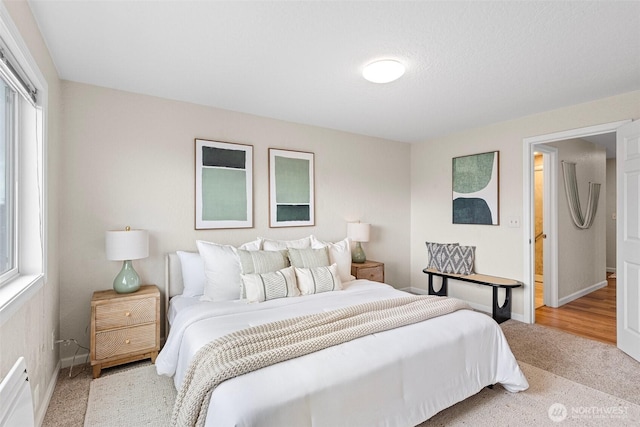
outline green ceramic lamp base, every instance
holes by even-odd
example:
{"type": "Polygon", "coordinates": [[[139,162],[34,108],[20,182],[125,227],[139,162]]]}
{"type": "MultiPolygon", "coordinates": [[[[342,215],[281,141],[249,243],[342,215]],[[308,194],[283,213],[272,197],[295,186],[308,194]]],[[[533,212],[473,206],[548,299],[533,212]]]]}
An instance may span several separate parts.
{"type": "Polygon", "coordinates": [[[140,279],[137,273],[133,268],[131,260],[127,260],[123,262],[123,266],[121,270],[114,280],[113,285],[113,289],[118,293],[122,294],[127,293],[131,293],[137,291],[140,287],[140,279]]]}
{"type": "Polygon", "coordinates": [[[366,260],[366,256],[360,242],[356,242],[356,246],[353,251],[352,254],[352,262],[355,263],[364,263],[366,260]]]}

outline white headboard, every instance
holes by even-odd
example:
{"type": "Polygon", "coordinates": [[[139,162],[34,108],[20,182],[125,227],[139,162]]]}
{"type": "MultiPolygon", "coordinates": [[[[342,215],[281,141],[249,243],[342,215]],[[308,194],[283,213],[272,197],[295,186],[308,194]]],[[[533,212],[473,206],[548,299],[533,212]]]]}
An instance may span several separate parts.
{"type": "Polygon", "coordinates": [[[182,294],[184,288],[180,260],[176,252],[172,252],[165,255],[165,267],[164,302],[165,308],[164,312],[165,316],[165,335],[168,334],[169,328],[167,317],[169,306],[169,301],[171,297],[182,294]]]}

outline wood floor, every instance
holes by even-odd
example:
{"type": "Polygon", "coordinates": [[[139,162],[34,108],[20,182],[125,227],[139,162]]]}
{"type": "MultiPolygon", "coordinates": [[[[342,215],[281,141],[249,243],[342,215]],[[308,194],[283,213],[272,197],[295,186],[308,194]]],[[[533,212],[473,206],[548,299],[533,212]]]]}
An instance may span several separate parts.
{"type": "Polygon", "coordinates": [[[557,308],[543,307],[536,309],[535,322],[541,325],[556,328],[570,333],[610,344],[616,345],[616,279],[607,278],[608,285],[585,296],[557,308]]]}

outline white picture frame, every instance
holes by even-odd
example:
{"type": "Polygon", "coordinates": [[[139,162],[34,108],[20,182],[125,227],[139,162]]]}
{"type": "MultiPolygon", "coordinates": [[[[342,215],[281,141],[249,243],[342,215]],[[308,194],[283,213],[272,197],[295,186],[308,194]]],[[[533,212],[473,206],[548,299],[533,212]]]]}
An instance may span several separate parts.
{"type": "Polygon", "coordinates": [[[242,144],[196,139],[195,144],[195,230],[208,229],[253,228],[253,146],[242,144]]]}
{"type": "Polygon", "coordinates": [[[314,171],[314,153],[279,149],[269,148],[269,211],[270,227],[282,227],[315,226],[315,194],[314,171]]]}

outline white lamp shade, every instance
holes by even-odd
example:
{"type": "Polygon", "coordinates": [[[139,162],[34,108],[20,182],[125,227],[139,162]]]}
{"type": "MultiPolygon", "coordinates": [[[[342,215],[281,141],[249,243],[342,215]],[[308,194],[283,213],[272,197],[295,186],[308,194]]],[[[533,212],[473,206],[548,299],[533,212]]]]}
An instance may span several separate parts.
{"type": "Polygon", "coordinates": [[[148,232],[145,230],[119,230],[115,231],[107,231],[105,235],[106,245],[106,251],[107,259],[117,261],[124,261],[144,258],[148,257],[149,252],[148,245],[148,232]]]}
{"type": "Polygon", "coordinates": [[[370,235],[370,224],[366,223],[348,223],[347,231],[347,235],[352,241],[357,242],[368,242],[370,235]]]}

